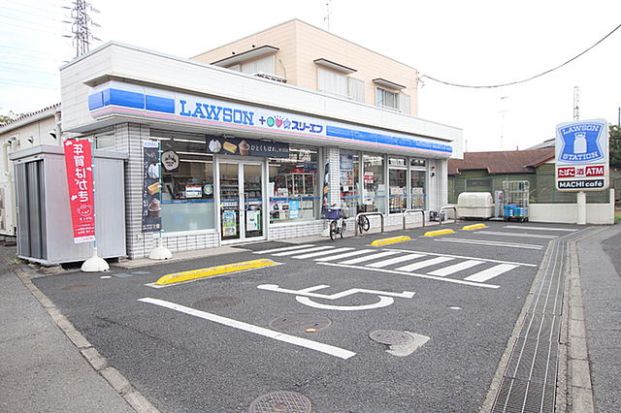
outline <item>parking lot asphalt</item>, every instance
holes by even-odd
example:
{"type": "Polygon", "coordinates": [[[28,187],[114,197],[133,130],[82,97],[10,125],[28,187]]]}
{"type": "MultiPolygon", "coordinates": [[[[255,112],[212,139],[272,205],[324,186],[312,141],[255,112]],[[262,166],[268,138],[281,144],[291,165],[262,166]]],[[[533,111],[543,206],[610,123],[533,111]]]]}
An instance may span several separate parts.
{"type": "Polygon", "coordinates": [[[498,223],[476,231],[462,231],[463,223],[442,226],[457,232],[441,237],[424,237],[425,228],[337,240],[304,243],[266,242],[246,246],[237,253],[182,262],[162,263],[134,270],[115,269],[103,276],[75,272],[33,280],[115,368],[163,412],[247,412],[255,399],[272,391],[292,391],[308,397],[315,412],[477,412],[482,404],[549,242],[578,231],[577,227],[557,225],[498,223]],[[255,259],[268,258],[281,265],[236,273],[158,289],[147,286],[164,274],[255,259]],[[371,240],[398,235],[410,235],[413,240],[383,247],[369,247],[371,240]],[[393,347],[371,339],[378,330],[395,331],[393,347]]]}

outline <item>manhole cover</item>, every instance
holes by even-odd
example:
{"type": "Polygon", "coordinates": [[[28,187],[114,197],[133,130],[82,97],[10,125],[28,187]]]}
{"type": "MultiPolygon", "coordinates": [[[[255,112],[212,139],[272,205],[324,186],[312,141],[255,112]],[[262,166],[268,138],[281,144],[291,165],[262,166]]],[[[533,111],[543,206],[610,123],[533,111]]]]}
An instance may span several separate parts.
{"type": "Polygon", "coordinates": [[[206,311],[211,310],[216,310],[230,307],[241,304],[242,300],[241,299],[233,296],[213,296],[198,300],[192,304],[193,308],[206,311]]]}
{"type": "Polygon", "coordinates": [[[376,342],[388,345],[404,345],[409,343],[413,341],[413,337],[407,333],[403,331],[391,330],[375,330],[370,333],[369,337],[376,342]]]}
{"type": "Polygon", "coordinates": [[[281,331],[295,333],[303,332],[312,333],[322,330],[331,325],[331,320],[324,316],[307,313],[294,313],[290,314],[286,314],[273,320],[269,324],[271,328],[281,331]]]}
{"type": "Polygon", "coordinates": [[[248,413],[310,413],[312,408],[310,400],[305,396],[299,393],[288,391],[276,391],[261,396],[254,400],[249,407],[248,413]]]}

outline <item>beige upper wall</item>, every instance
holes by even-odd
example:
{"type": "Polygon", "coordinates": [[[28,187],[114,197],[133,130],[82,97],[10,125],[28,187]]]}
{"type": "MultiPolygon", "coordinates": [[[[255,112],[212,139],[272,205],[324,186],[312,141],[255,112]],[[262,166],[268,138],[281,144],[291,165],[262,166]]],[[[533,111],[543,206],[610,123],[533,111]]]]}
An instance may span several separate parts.
{"type": "Polygon", "coordinates": [[[287,78],[287,83],[317,91],[317,66],[313,60],[323,58],[356,70],[356,72],[348,76],[365,81],[365,103],[375,106],[375,85],[372,80],[376,78],[382,78],[407,87],[401,91],[410,96],[411,115],[416,116],[418,112],[417,97],[417,81],[418,75],[416,69],[375,52],[323,30],[299,20],[295,19],[196,56],[192,59],[205,63],[212,63],[239,53],[261,46],[270,45],[280,48],[276,55],[276,75],[287,78]]]}
{"type": "Polygon", "coordinates": [[[292,20],[258,33],[251,35],[198,55],[191,59],[201,62],[209,64],[223,59],[252,49],[253,48],[268,45],[279,48],[275,61],[276,70],[275,74],[286,79],[288,84],[298,85],[296,58],[296,21],[292,20]]]}

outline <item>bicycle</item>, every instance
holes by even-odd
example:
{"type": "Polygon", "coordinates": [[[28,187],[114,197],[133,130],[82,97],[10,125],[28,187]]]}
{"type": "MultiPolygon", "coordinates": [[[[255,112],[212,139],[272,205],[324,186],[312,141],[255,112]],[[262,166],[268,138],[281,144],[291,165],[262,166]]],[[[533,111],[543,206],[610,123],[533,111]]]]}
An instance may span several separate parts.
{"type": "Polygon", "coordinates": [[[369,231],[370,227],[370,222],[367,216],[361,214],[358,218],[356,223],[358,227],[359,232],[361,235],[364,231],[365,232],[369,231]]]}
{"type": "Polygon", "coordinates": [[[335,208],[331,208],[326,211],[325,215],[325,219],[330,220],[329,231],[330,239],[334,240],[339,234],[341,239],[344,237],[344,233],[346,230],[346,223],[345,221],[346,217],[342,210],[335,208]]]}

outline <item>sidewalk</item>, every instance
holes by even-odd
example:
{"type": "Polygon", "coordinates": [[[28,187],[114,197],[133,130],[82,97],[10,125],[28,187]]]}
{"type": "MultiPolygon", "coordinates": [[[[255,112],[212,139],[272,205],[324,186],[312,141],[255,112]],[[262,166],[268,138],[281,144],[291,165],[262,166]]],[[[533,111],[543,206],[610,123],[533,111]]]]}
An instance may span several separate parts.
{"type": "Polygon", "coordinates": [[[593,389],[595,412],[621,412],[621,225],[613,225],[579,242],[578,247],[580,266],[580,276],[583,294],[588,354],[591,370],[591,385],[593,389]]]}
{"type": "Polygon", "coordinates": [[[108,382],[94,370],[76,347],[56,325],[46,310],[27,288],[14,271],[18,266],[9,265],[15,255],[15,248],[0,246],[0,412],[134,412],[122,396],[114,390],[108,382]]]}

